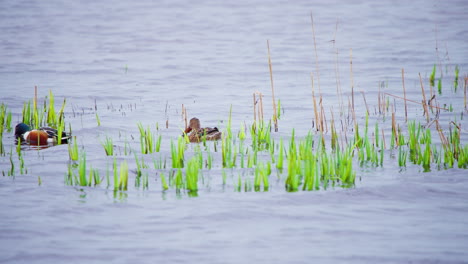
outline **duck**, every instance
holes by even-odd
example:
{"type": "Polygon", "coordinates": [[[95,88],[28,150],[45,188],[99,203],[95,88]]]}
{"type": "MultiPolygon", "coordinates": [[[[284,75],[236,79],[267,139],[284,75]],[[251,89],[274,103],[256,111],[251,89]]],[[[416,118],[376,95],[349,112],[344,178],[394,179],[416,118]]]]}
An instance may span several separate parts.
{"type": "Polygon", "coordinates": [[[201,128],[200,121],[198,118],[195,117],[190,120],[189,125],[184,131],[184,135],[186,134],[188,137],[189,141],[193,143],[197,143],[204,140],[217,140],[221,139],[221,137],[222,133],[219,131],[217,127],[210,128],[212,127],[201,128]]]}
{"type": "MultiPolygon", "coordinates": [[[[58,137],[58,130],[48,127],[42,127],[38,129],[33,129],[28,125],[24,123],[18,123],[15,128],[15,136],[17,140],[21,141],[26,142],[31,145],[36,145],[43,146],[52,143],[52,144],[57,143],[58,137]]],[[[62,136],[61,141],[62,144],[67,144],[70,137],[64,132],[62,132],[62,136]]]]}

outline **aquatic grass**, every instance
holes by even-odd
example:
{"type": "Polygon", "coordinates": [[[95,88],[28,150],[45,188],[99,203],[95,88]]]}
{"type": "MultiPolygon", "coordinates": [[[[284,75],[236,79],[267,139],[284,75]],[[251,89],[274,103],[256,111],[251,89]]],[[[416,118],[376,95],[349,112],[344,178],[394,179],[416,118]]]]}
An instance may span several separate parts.
{"type": "Polygon", "coordinates": [[[276,160],[276,167],[281,173],[283,169],[284,157],[284,145],[282,137],[280,140],[279,147],[278,156],[276,160]]]}
{"type": "Polygon", "coordinates": [[[433,88],[435,85],[435,79],[436,69],[436,65],[434,64],[432,71],[430,75],[429,82],[430,80],[430,84],[433,88]]]}
{"type": "Polygon", "coordinates": [[[70,160],[75,161],[77,161],[79,156],[79,151],[76,136],[74,136],[72,142],[73,143],[68,144],[68,148],[69,156],[70,160]]]}
{"type": "Polygon", "coordinates": [[[141,153],[143,154],[147,154],[152,153],[152,146],[154,139],[154,138],[150,131],[148,126],[148,130],[145,130],[141,122],[137,124],[140,134],[140,141],[141,153]]]}
{"type": "Polygon", "coordinates": [[[103,147],[107,156],[113,156],[114,154],[114,148],[113,141],[111,137],[106,136],[105,140],[101,142],[101,144],[103,147]]]}
{"type": "Polygon", "coordinates": [[[169,189],[169,187],[165,176],[163,172],[161,172],[160,175],[161,181],[161,185],[162,191],[165,191],[169,189]]]}
{"type": "Polygon", "coordinates": [[[101,122],[99,117],[97,111],[95,113],[96,123],[97,121],[97,126],[101,126],[101,122]]]}
{"type": "Polygon", "coordinates": [[[261,190],[261,186],[263,183],[263,191],[268,191],[269,189],[269,176],[271,173],[271,164],[269,163],[268,162],[266,166],[264,163],[260,162],[261,163],[258,163],[254,171],[254,190],[257,192],[261,190]]]}
{"type": "Polygon", "coordinates": [[[457,64],[455,67],[454,87],[454,92],[457,92],[458,87],[459,73],[459,68],[457,64]]]}
{"type": "Polygon", "coordinates": [[[184,166],[184,156],[186,144],[184,137],[180,137],[178,138],[177,147],[175,144],[171,139],[171,150],[172,164],[172,168],[183,168],[184,166]]]}
{"type": "Polygon", "coordinates": [[[200,166],[199,160],[199,156],[197,155],[191,158],[187,163],[186,172],[185,170],[186,178],[186,189],[190,192],[196,193],[198,190],[198,181],[200,166]]]}
{"type": "Polygon", "coordinates": [[[399,149],[398,156],[398,163],[399,167],[406,167],[406,163],[407,157],[408,152],[404,151],[402,146],[401,146],[397,149],[399,149]]]}
{"type": "Polygon", "coordinates": [[[126,160],[124,160],[124,161],[120,163],[120,168],[118,189],[122,191],[127,191],[128,187],[128,165],[126,160]]]}
{"type": "Polygon", "coordinates": [[[86,177],[86,152],[82,152],[78,163],[78,167],[79,185],[82,186],[88,186],[88,181],[86,177]]]}

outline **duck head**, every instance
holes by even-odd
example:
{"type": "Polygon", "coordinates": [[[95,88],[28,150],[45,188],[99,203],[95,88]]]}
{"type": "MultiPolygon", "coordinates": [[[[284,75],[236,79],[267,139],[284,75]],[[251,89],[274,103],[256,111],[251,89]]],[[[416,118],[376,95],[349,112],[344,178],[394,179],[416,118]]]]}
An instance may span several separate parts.
{"type": "Polygon", "coordinates": [[[26,132],[31,131],[31,130],[30,126],[24,123],[20,123],[16,125],[15,130],[15,137],[18,138],[22,137],[26,132]]]}
{"type": "Polygon", "coordinates": [[[192,118],[189,123],[189,125],[184,132],[187,133],[188,133],[193,130],[198,131],[200,128],[200,120],[197,118],[192,118]]]}

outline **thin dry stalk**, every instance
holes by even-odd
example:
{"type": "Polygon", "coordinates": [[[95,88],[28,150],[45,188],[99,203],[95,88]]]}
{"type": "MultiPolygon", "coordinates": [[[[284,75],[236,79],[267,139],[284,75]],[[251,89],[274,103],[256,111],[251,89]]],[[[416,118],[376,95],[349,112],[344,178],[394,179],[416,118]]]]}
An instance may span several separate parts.
{"type": "Polygon", "coordinates": [[[254,91],[253,96],[253,105],[254,121],[254,125],[256,122],[256,94],[254,91]]]}
{"type": "Polygon", "coordinates": [[[333,45],[333,46],[335,50],[335,73],[337,89],[337,93],[340,103],[340,111],[343,112],[343,103],[341,86],[339,70],[338,56],[339,52],[338,53],[338,48],[335,47],[336,41],[336,36],[338,25],[338,20],[337,18],[336,25],[334,34],[333,45]]]}
{"type": "Polygon", "coordinates": [[[323,107],[321,103],[322,100],[320,100],[321,112],[320,116],[321,120],[321,130],[323,134],[325,128],[326,132],[327,134],[328,132],[328,126],[327,124],[325,112],[323,107]]]}
{"type": "Polygon", "coordinates": [[[407,117],[408,119],[407,112],[407,101],[406,96],[405,81],[404,74],[404,70],[402,67],[402,82],[404,95],[405,111],[405,122],[407,122],[407,117]]]}
{"type": "Polygon", "coordinates": [[[259,108],[259,121],[263,122],[264,118],[264,114],[263,101],[263,94],[261,93],[259,93],[259,103],[260,101],[259,108]]]}
{"type": "Polygon", "coordinates": [[[316,126],[316,130],[318,131],[322,130],[320,128],[320,122],[318,113],[317,108],[316,100],[314,90],[314,80],[312,72],[311,74],[312,92],[313,104],[314,108],[315,120],[316,126]]]}
{"type": "Polygon", "coordinates": [[[186,107],[185,109],[184,104],[182,104],[182,117],[185,123],[185,129],[187,129],[188,125],[187,120],[187,116],[186,107]]]}
{"type": "Polygon", "coordinates": [[[361,91],[365,104],[367,113],[369,116],[370,114],[368,106],[365,95],[364,91],[361,91]]]}
{"type": "Polygon", "coordinates": [[[429,116],[429,112],[428,110],[426,98],[423,84],[421,75],[419,72],[420,83],[422,91],[423,101],[422,103],[423,105],[427,120],[428,124],[430,120],[429,116]]]}
{"type": "Polygon", "coordinates": [[[467,92],[468,80],[468,76],[465,76],[464,81],[464,105],[466,110],[468,110],[467,105],[467,92]]]}
{"type": "Polygon", "coordinates": [[[395,112],[392,112],[392,129],[394,134],[396,146],[399,146],[399,140],[397,127],[395,117],[395,112]]]}
{"type": "Polygon", "coordinates": [[[37,111],[37,86],[35,86],[34,103],[33,101],[33,104],[34,110],[37,111]]]}
{"type": "Polygon", "coordinates": [[[381,131],[382,133],[383,145],[383,149],[386,149],[386,144],[384,130],[382,127],[381,131]]]}
{"type": "MultiPolygon", "coordinates": [[[[402,97],[388,93],[385,93],[385,95],[391,96],[395,98],[401,99],[409,102],[415,103],[421,105],[423,105],[423,103],[408,99],[406,99],[402,97]]],[[[429,105],[429,107],[441,110],[445,110],[448,111],[449,109],[437,106],[431,105],[429,105]]]]}
{"type": "Polygon", "coordinates": [[[350,49],[350,69],[351,85],[351,91],[352,101],[353,117],[353,118],[356,123],[354,112],[354,105],[355,107],[354,100],[354,81],[353,76],[352,59],[352,49],[350,49]]]}
{"type": "Polygon", "coordinates": [[[269,40],[267,40],[268,57],[268,61],[270,73],[270,77],[272,93],[273,112],[273,119],[275,127],[275,132],[279,131],[278,130],[278,126],[276,110],[276,106],[274,90],[273,75],[272,70],[272,66],[270,53],[269,40]]]}
{"type": "Polygon", "coordinates": [[[312,28],[314,43],[315,58],[316,72],[317,78],[317,82],[319,89],[319,95],[321,95],[320,81],[319,74],[319,70],[318,55],[316,46],[315,31],[313,16],[312,11],[311,14],[311,20],[312,28]]]}

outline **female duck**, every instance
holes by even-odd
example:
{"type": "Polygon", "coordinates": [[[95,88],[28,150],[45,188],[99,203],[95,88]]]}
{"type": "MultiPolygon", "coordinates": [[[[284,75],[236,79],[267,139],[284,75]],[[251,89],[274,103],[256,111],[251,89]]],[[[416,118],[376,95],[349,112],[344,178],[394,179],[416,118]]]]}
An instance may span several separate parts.
{"type": "Polygon", "coordinates": [[[192,118],[189,123],[189,125],[187,128],[184,132],[188,137],[190,142],[199,142],[205,140],[217,140],[221,139],[221,134],[222,134],[218,129],[217,127],[212,128],[208,127],[204,128],[201,128],[200,121],[198,118],[192,118]]]}
{"type": "MultiPolygon", "coordinates": [[[[31,145],[38,145],[42,146],[47,145],[50,143],[57,143],[58,137],[58,130],[48,127],[40,127],[42,128],[32,130],[30,126],[24,123],[18,123],[15,128],[15,136],[17,140],[23,141],[28,143],[31,145]]],[[[65,132],[62,132],[61,144],[67,144],[69,138],[65,132]]]]}

